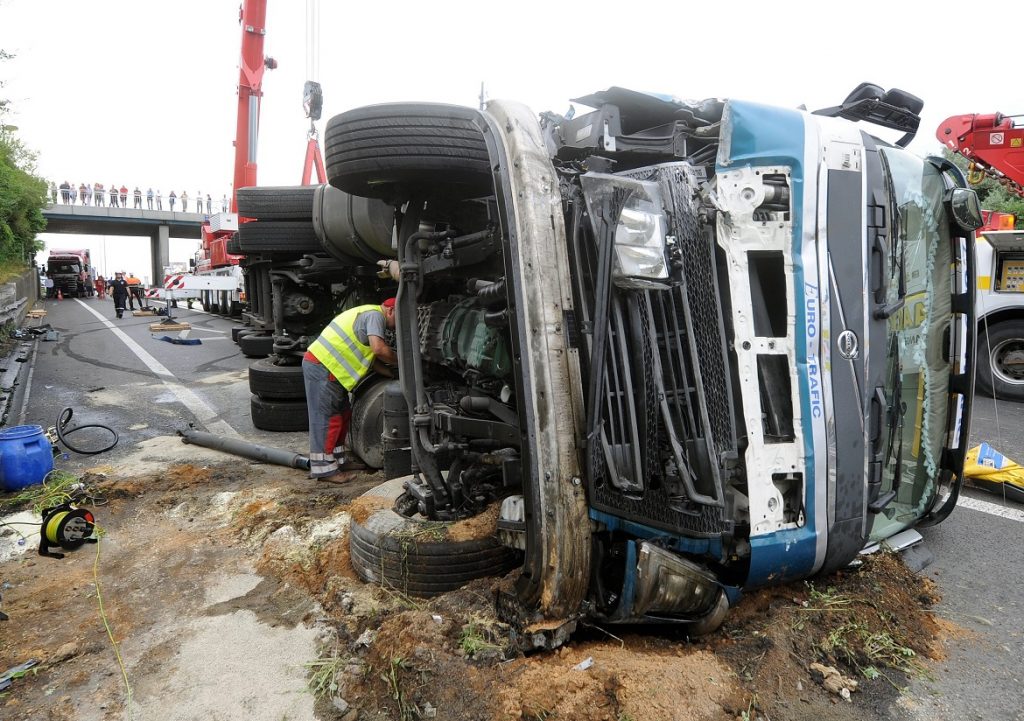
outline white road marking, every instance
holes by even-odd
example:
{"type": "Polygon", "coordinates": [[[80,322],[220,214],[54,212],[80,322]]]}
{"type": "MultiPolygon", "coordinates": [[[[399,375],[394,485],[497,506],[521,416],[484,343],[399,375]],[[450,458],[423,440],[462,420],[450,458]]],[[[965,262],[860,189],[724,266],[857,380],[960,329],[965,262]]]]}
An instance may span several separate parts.
{"type": "Polygon", "coordinates": [[[74,299],[84,308],[96,317],[120,339],[152,372],[158,376],[168,389],[209,431],[236,437],[240,436],[229,424],[217,417],[217,412],[200,397],[190,389],[181,384],[169,370],[122,330],[98,312],[79,299],[74,299]]]}
{"type": "Polygon", "coordinates": [[[34,367],[38,349],[41,339],[36,338],[34,342],[28,373],[23,396],[23,400],[18,421],[19,425],[24,425],[26,419],[31,391],[34,372],[34,367]]]}
{"type": "Polygon", "coordinates": [[[960,496],[956,505],[1019,522],[1024,523],[1024,511],[1014,508],[1002,506],[986,501],[964,496],[960,496]]]}

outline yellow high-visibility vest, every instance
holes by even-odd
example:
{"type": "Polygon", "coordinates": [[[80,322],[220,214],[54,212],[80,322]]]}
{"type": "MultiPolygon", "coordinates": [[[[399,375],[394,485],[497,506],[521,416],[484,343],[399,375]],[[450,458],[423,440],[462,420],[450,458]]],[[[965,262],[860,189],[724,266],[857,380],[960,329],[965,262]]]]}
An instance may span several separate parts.
{"type": "Polygon", "coordinates": [[[354,330],[355,321],[360,314],[369,311],[383,312],[380,305],[364,305],[347,310],[335,317],[314,343],[309,346],[309,350],[337,379],[345,389],[351,391],[369,371],[375,358],[369,345],[360,342],[354,330]]]}

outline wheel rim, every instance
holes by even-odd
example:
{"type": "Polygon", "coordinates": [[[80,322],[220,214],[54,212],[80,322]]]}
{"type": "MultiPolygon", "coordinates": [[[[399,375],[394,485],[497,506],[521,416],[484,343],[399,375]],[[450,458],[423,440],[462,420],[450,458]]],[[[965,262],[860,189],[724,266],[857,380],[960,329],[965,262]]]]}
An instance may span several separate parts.
{"type": "Polygon", "coordinates": [[[991,366],[994,376],[1000,381],[1009,385],[1024,386],[1024,339],[1009,339],[999,343],[991,349],[991,366]]]}

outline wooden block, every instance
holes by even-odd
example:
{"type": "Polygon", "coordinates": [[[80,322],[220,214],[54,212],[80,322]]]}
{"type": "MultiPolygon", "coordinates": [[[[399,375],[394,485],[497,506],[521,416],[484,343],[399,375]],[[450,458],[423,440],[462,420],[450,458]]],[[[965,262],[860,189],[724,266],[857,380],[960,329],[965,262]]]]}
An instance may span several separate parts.
{"type": "Polygon", "coordinates": [[[149,311],[139,310],[137,311],[132,311],[133,316],[137,317],[148,316],[155,316],[158,314],[154,311],[149,311]]]}
{"type": "Polygon", "coordinates": [[[27,317],[38,318],[43,317],[47,315],[47,311],[42,309],[35,309],[27,311],[27,317]]]}
{"type": "Polygon", "coordinates": [[[180,322],[166,323],[160,322],[162,323],[154,323],[149,325],[149,329],[151,332],[191,330],[191,325],[186,322],[180,322]]]}

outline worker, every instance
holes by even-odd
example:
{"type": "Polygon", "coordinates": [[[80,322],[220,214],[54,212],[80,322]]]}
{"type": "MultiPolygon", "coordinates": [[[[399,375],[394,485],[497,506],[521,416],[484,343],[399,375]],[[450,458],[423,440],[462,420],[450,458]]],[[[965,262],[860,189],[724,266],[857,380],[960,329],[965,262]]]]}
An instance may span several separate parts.
{"type": "MultiPolygon", "coordinates": [[[[125,303],[129,296],[128,284],[125,281],[123,272],[115,272],[115,280],[109,282],[109,288],[115,307],[116,316],[119,320],[123,317],[123,313],[125,309],[125,303]]],[[[117,192],[113,188],[111,192],[117,192]]]]}
{"type": "Polygon", "coordinates": [[[138,301],[139,309],[142,310],[144,306],[142,281],[131,272],[129,272],[125,280],[129,290],[129,296],[128,298],[130,309],[134,311],[135,301],[138,301]]]}
{"type": "Polygon", "coordinates": [[[302,365],[309,421],[310,449],[310,474],[312,478],[334,483],[342,483],[350,480],[353,471],[366,469],[365,465],[345,455],[344,444],[351,416],[350,393],[364,376],[372,370],[389,377],[393,375],[389,367],[397,363],[397,353],[385,342],[385,331],[395,327],[395,298],[391,297],[379,305],[363,305],[344,311],[336,317],[310,346],[303,359],[302,365]]]}

